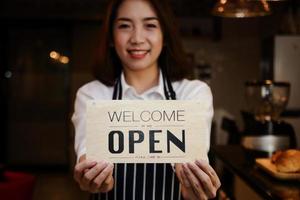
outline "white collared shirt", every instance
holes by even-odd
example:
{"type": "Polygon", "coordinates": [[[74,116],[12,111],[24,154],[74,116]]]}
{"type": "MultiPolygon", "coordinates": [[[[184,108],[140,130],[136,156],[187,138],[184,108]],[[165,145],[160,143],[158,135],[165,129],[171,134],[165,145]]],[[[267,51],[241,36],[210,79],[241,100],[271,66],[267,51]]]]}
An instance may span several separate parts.
{"type": "MultiPolygon", "coordinates": [[[[86,113],[85,115],[86,108],[85,104],[87,100],[108,100],[112,99],[113,87],[107,86],[97,80],[95,80],[86,84],[79,89],[76,96],[74,111],[72,118],[73,123],[75,128],[75,151],[77,155],[77,160],[84,154],[86,153],[85,140],[85,121],[86,113]]],[[[206,108],[202,111],[207,114],[207,124],[210,130],[213,114],[212,94],[210,89],[207,84],[201,81],[197,80],[192,80],[182,79],[184,80],[173,82],[172,84],[173,88],[176,93],[176,98],[179,100],[198,100],[202,101],[203,107],[206,108]]],[[[149,89],[141,94],[138,94],[135,89],[131,86],[127,84],[123,74],[121,75],[122,93],[122,99],[131,100],[164,100],[165,96],[163,86],[163,82],[162,73],[160,73],[159,78],[159,84],[149,89]]],[[[209,140],[203,143],[207,145],[207,151],[209,150],[210,138],[211,137],[207,137],[209,140]]],[[[210,136],[210,131],[206,132],[210,136]]]]}

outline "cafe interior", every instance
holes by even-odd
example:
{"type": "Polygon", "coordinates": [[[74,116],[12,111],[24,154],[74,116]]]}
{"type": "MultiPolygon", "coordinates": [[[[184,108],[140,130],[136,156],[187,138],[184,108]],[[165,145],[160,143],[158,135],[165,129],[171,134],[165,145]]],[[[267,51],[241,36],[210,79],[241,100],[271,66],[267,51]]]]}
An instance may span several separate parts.
{"type": "MultiPolygon", "coordinates": [[[[189,64],[193,67],[193,78],[206,82],[210,86],[213,95],[214,113],[211,131],[209,158],[222,183],[215,199],[222,200],[253,200],[276,199],[300,200],[300,78],[300,0],[170,0],[173,10],[178,21],[178,27],[189,64]],[[296,160],[294,164],[299,169],[289,172],[281,172],[277,167],[275,154],[281,156],[288,151],[295,156],[286,160],[296,160]]],[[[74,149],[74,128],[71,122],[76,92],[82,85],[94,79],[92,71],[100,38],[104,12],[108,0],[1,0],[0,5],[0,83],[1,130],[0,135],[0,200],[79,200],[89,199],[89,194],[81,190],[73,178],[73,174],[76,157],[74,149]]]]}

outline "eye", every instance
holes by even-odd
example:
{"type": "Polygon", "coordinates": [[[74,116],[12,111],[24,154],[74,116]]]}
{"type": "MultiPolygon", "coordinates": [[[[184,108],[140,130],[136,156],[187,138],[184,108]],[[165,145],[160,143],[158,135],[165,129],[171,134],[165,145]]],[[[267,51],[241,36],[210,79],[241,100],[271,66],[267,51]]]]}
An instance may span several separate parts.
{"type": "Polygon", "coordinates": [[[116,27],[118,27],[118,29],[125,29],[130,28],[130,25],[128,24],[120,24],[116,27]]]}
{"type": "Polygon", "coordinates": [[[157,25],[153,23],[150,23],[146,24],[146,27],[152,29],[153,28],[157,28],[157,25]]]}

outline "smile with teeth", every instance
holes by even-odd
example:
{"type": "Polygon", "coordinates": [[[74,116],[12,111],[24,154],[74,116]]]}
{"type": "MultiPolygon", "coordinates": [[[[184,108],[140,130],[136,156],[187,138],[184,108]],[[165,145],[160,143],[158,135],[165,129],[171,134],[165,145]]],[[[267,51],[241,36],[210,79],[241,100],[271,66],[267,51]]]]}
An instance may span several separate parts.
{"type": "Polygon", "coordinates": [[[147,54],[149,51],[150,50],[128,50],[129,55],[133,58],[139,59],[140,58],[144,58],[147,54]]]}

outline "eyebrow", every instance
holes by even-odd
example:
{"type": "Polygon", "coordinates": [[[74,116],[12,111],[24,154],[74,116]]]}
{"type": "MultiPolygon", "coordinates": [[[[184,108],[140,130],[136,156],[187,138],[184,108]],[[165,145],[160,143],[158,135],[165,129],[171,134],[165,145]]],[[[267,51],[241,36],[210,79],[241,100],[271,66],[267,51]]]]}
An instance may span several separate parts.
{"type": "MultiPolygon", "coordinates": [[[[121,18],[117,18],[116,21],[127,21],[131,22],[132,20],[129,18],[123,17],[119,17],[121,18]]],[[[144,20],[142,21],[148,21],[155,20],[159,21],[157,17],[147,17],[142,19],[144,20]]]]}

